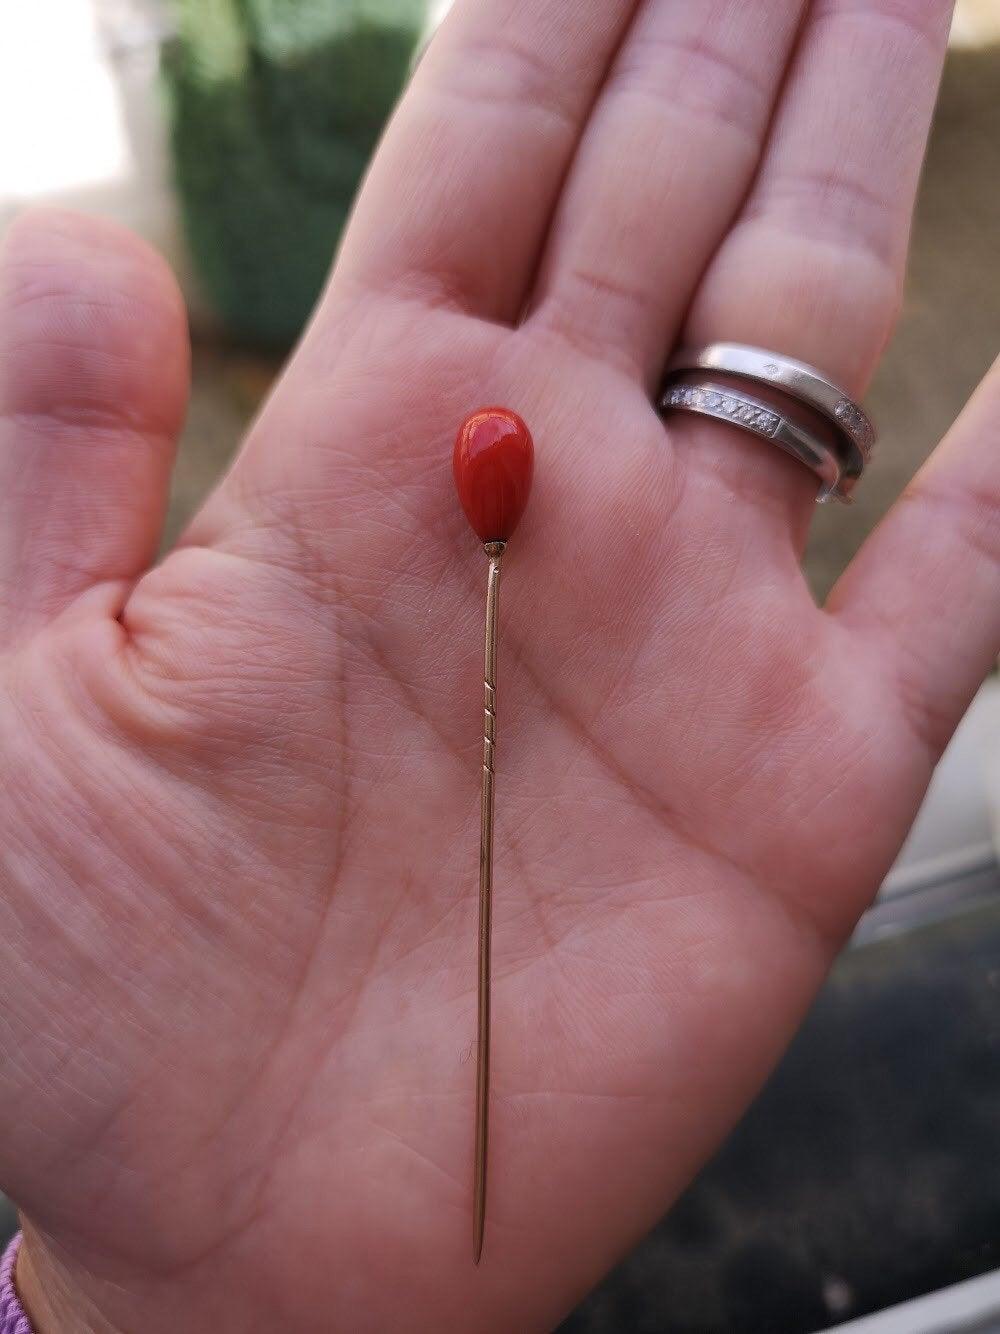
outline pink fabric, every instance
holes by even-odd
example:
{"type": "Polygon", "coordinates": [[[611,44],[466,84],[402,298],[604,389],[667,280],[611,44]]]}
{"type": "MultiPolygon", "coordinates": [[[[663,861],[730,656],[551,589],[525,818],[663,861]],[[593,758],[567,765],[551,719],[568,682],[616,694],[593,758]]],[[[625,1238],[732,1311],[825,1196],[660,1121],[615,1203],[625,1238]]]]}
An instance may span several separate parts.
{"type": "Polygon", "coordinates": [[[34,1334],[33,1328],[24,1310],[17,1293],[14,1281],[14,1268],[22,1236],[18,1233],[9,1244],[0,1263],[0,1334],[34,1334]]]}

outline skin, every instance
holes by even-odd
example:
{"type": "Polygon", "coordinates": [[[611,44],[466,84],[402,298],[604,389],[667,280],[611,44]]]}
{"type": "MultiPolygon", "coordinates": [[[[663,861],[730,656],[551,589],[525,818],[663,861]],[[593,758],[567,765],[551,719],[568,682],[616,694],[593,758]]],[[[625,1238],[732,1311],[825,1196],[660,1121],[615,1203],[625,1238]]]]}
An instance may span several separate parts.
{"type": "Polygon", "coordinates": [[[0,279],[0,848],[0,1183],[21,1206],[27,1235],[17,1278],[40,1331],[546,1330],[655,1222],[740,1114],[778,1057],[905,836],[940,752],[1000,646],[1000,374],[994,373],[820,609],[798,568],[816,488],[807,471],[737,429],[677,415],[664,427],[649,403],[659,369],[677,339],[738,338],[806,359],[861,393],[894,322],[914,193],[949,22],[940,0],[680,4],[678,0],[460,0],[425,56],[379,153],[317,315],[235,464],[177,548],[153,566],[188,373],[181,298],[159,259],[111,225],[64,214],[28,214],[9,230],[0,279]],[[481,639],[486,562],[453,497],[449,455],[457,422],[480,403],[507,403],[528,420],[537,441],[536,492],[505,560],[496,873],[494,1102],[488,1233],[482,1268],[470,1263],[481,639]]]}

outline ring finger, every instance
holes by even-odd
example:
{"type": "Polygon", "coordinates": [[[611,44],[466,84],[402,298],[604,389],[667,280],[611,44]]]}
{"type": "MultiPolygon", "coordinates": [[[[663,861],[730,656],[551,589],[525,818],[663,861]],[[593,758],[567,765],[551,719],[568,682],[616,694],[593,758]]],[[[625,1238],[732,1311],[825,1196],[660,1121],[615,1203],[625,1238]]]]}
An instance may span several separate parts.
{"type": "MultiPolygon", "coordinates": [[[[864,390],[892,329],[899,304],[913,204],[947,39],[950,0],[933,0],[907,5],[890,0],[819,0],[808,18],[776,115],[768,149],[740,216],[706,273],[689,312],[684,340],[693,344],[718,340],[753,343],[815,364],[854,395],[864,390]]],[[[675,432],[685,449],[684,435],[698,430],[684,459],[689,470],[740,495],[786,506],[797,549],[804,543],[816,483],[802,467],[729,425],[695,425],[676,419],[675,432]]]]}

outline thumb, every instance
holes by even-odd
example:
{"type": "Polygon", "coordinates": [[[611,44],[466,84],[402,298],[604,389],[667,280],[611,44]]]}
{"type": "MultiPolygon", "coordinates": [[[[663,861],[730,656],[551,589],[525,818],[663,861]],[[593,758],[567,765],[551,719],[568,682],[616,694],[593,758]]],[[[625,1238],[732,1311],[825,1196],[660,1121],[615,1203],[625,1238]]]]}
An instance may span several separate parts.
{"type": "Polygon", "coordinates": [[[107,222],[61,211],[36,211],[22,215],[9,228],[0,257],[0,646],[13,644],[55,616],[96,583],[134,580],[154,558],[166,502],[176,437],[186,405],[189,377],[189,351],[183,302],[165,261],[131,234],[107,222]]]}

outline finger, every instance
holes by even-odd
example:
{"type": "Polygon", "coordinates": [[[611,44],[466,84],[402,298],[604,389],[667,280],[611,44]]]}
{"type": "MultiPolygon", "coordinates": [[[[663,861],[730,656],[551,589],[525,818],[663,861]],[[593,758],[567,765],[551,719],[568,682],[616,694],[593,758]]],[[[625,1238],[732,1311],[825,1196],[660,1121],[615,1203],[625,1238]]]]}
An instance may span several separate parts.
{"type": "Polygon", "coordinates": [[[763,7],[718,0],[696,6],[656,0],[641,11],[622,47],[591,118],[560,205],[533,302],[537,326],[553,329],[603,359],[613,359],[649,377],[659,373],[665,349],[688,303],[699,276],[744,195],[757,164],[775,98],[800,19],[802,0],[778,0],[763,7]]]}
{"type": "MultiPolygon", "coordinates": [[[[809,17],[777,111],[769,147],[740,218],[710,266],[692,306],[684,341],[695,343],[719,339],[751,343],[813,363],[856,395],[864,389],[891,331],[899,305],[912,210],[947,39],[951,0],[905,4],[898,0],[819,0],[809,17]]],[[[691,467],[706,469],[746,496],[779,495],[802,541],[815,495],[815,480],[799,465],[736,429],[723,426],[700,433],[686,456],[691,467]]]]}
{"type": "Polygon", "coordinates": [[[163,260],[135,237],[106,222],[69,213],[48,211],[25,214],[10,226],[0,258],[0,641],[10,643],[49,620],[95,583],[135,578],[154,558],[165,506],[175,441],[187,398],[188,350],[184,309],[177,287],[163,260]]]}
{"type": "Polygon", "coordinates": [[[888,663],[897,693],[916,731],[936,759],[1000,651],[1000,363],[998,359],[951,431],[861,550],[830,595],[828,609],[879,649],[880,660],[888,663]]]}
{"type": "Polygon", "coordinates": [[[607,64],[631,16],[637,0],[612,0],[585,7],[555,0],[466,0],[456,6],[427,50],[375,160],[346,237],[338,264],[338,278],[380,287],[408,285],[424,295],[494,319],[512,318],[519,312],[561,181],[607,64]]]}

